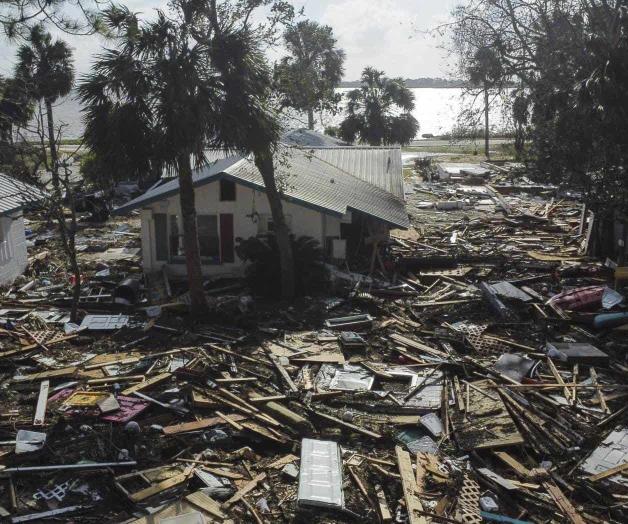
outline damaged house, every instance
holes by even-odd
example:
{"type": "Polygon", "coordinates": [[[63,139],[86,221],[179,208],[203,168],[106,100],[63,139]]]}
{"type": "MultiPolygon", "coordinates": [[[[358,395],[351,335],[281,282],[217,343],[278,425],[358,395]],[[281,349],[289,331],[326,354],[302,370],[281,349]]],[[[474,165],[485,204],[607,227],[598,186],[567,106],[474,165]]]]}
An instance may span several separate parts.
{"type": "MultiPolygon", "coordinates": [[[[277,156],[277,184],[282,190],[286,219],[293,235],[311,237],[319,241],[330,260],[342,260],[359,245],[373,239],[385,239],[391,229],[410,227],[404,200],[401,149],[391,147],[361,147],[349,146],[315,133],[300,131],[287,136],[277,156]]],[[[273,232],[272,218],[261,175],[250,157],[234,156],[224,158],[214,155],[214,160],[194,171],[194,178],[199,241],[204,275],[241,274],[245,266],[236,253],[237,241],[273,232]]],[[[141,196],[116,209],[116,215],[139,209],[142,223],[142,246],[144,269],[148,273],[158,271],[165,267],[171,276],[184,276],[186,271],[179,194],[179,184],[177,178],[161,181],[141,196]]]]}
{"type": "Polygon", "coordinates": [[[23,211],[24,207],[37,203],[44,199],[47,195],[36,187],[0,173],[0,285],[4,286],[12,284],[15,279],[24,272],[28,263],[28,259],[23,211]]]}

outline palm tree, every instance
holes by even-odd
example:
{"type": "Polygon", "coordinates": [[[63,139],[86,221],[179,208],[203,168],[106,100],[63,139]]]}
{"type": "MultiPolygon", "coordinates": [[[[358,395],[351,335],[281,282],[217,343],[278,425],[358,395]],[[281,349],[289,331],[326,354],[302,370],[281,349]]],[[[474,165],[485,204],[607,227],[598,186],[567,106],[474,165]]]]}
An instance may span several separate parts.
{"type": "Polygon", "coordinates": [[[418,121],[412,115],[415,106],[414,95],[401,78],[387,78],[383,72],[367,66],[363,72],[360,87],[348,93],[347,116],[340,126],[340,135],[342,139],[351,142],[359,141],[374,146],[397,144],[406,145],[416,136],[419,129],[418,121]]]}
{"type": "Polygon", "coordinates": [[[322,25],[310,20],[306,20],[289,27],[284,34],[284,39],[289,55],[283,58],[275,69],[278,86],[282,94],[282,105],[308,113],[308,128],[314,130],[314,111],[335,110],[341,98],[335,90],[343,79],[345,55],[344,51],[336,47],[337,42],[331,27],[322,25]]]}
{"type": "MultiPolygon", "coordinates": [[[[136,15],[125,8],[112,8],[105,15],[110,29],[118,35],[119,45],[98,57],[91,73],[79,85],[79,94],[85,108],[88,144],[98,150],[108,147],[105,133],[106,117],[124,109],[134,113],[141,122],[137,127],[144,128],[155,144],[154,152],[155,160],[178,175],[184,246],[192,311],[199,314],[208,308],[202,285],[202,269],[197,230],[197,223],[192,168],[204,162],[204,152],[209,136],[213,135],[215,85],[204,50],[191,33],[191,24],[184,19],[175,20],[159,10],[155,21],[141,25],[136,15]]],[[[138,155],[147,154],[143,149],[138,155]]]]}
{"type": "Polygon", "coordinates": [[[490,90],[497,87],[503,81],[504,71],[497,51],[491,47],[486,46],[478,49],[474,55],[470,65],[467,69],[467,73],[472,84],[481,87],[484,97],[484,116],[485,124],[484,128],[485,148],[485,155],[488,160],[490,156],[489,140],[490,134],[489,125],[490,103],[490,90]]]}
{"type": "Polygon", "coordinates": [[[33,115],[33,106],[32,101],[25,89],[23,89],[19,80],[12,78],[4,79],[0,78],[0,143],[11,145],[13,142],[13,130],[14,126],[25,126],[33,115]]]}
{"type": "Polygon", "coordinates": [[[53,187],[52,210],[58,222],[62,245],[68,257],[70,268],[74,276],[73,303],[71,316],[73,321],[76,321],[81,288],[80,273],[75,246],[75,237],[77,226],[75,209],[72,192],[67,181],[62,180],[60,170],[61,166],[53,110],[53,105],[58,99],[68,95],[74,85],[74,68],[71,49],[65,41],[53,40],[51,35],[45,31],[42,25],[37,25],[31,29],[28,42],[18,48],[15,78],[23,87],[25,92],[33,100],[44,104],[46,117],[47,130],[42,131],[42,144],[46,140],[51,159],[48,164],[46,152],[42,151],[47,169],[50,173],[53,187]],[[68,201],[71,214],[70,224],[66,222],[64,207],[64,194],[68,201]]]}
{"type": "Polygon", "coordinates": [[[222,25],[218,19],[215,0],[209,0],[213,6],[209,20],[212,31],[210,43],[210,56],[224,91],[220,98],[218,126],[213,142],[220,147],[253,154],[255,164],[263,178],[266,194],[271,211],[280,259],[282,297],[287,300],[292,299],[295,294],[294,258],[289,228],[284,215],[281,194],[276,180],[274,159],[280,134],[280,127],[277,115],[270,103],[272,86],[272,73],[258,44],[265,36],[247,27],[248,15],[241,15],[242,26],[222,25]]]}
{"type": "Polygon", "coordinates": [[[274,175],[273,152],[279,136],[278,118],[268,103],[273,78],[259,45],[267,33],[252,30],[249,19],[258,2],[222,3],[218,8],[215,0],[197,2],[174,0],[167,15],[159,11],[154,22],[141,24],[136,16],[125,9],[110,9],[105,17],[110,28],[118,37],[119,45],[98,57],[91,74],[82,82],[78,92],[85,107],[87,128],[92,130],[86,137],[91,146],[97,146],[106,133],[102,133],[103,112],[114,111],[124,107],[137,115],[155,145],[152,149],[153,160],[176,172],[179,180],[186,262],[193,310],[199,311],[205,308],[197,230],[192,168],[204,162],[204,150],[210,146],[242,153],[253,153],[265,182],[281,254],[280,258],[284,297],[294,294],[294,272],[289,235],[274,175]]]}

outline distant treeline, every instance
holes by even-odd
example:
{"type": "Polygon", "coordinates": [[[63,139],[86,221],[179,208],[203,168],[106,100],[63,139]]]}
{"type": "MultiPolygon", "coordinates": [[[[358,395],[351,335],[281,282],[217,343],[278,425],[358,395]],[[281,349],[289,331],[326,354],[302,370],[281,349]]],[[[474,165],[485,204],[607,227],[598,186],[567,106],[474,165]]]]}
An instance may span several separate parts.
{"type": "MultiPolygon", "coordinates": [[[[450,80],[439,78],[419,78],[415,79],[405,79],[406,86],[410,88],[461,88],[469,86],[464,80],[450,80]]],[[[340,87],[343,88],[356,88],[360,86],[360,80],[348,81],[341,82],[340,87]]]]}

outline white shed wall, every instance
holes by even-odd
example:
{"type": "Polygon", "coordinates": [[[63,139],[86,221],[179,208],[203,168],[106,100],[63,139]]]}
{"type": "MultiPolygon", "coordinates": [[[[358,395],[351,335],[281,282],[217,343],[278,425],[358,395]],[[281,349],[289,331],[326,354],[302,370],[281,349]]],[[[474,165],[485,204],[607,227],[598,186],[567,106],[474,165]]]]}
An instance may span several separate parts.
{"type": "MultiPolygon", "coordinates": [[[[267,198],[264,193],[236,183],[236,201],[224,202],[220,200],[220,183],[217,181],[195,189],[197,215],[234,214],[234,238],[247,239],[265,231],[265,221],[270,218],[271,213],[267,198]]],[[[178,215],[180,221],[180,209],[179,194],[150,205],[141,210],[142,230],[142,253],[145,272],[155,272],[167,265],[169,274],[182,276],[186,274],[185,263],[167,263],[157,260],[155,242],[155,226],[152,214],[178,215]]],[[[328,215],[312,209],[289,202],[283,201],[283,207],[289,226],[295,236],[309,236],[318,240],[324,248],[326,238],[340,236],[341,218],[328,215]]],[[[235,254],[235,263],[203,265],[203,271],[206,276],[230,273],[240,276],[243,272],[244,264],[235,254]]],[[[236,239],[235,246],[239,245],[236,239]]]]}
{"type": "Polygon", "coordinates": [[[14,213],[0,217],[0,285],[10,285],[17,277],[23,273],[27,266],[28,257],[26,243],[24,223],[22,213],[23,212],[19,211],[14,213]]]}

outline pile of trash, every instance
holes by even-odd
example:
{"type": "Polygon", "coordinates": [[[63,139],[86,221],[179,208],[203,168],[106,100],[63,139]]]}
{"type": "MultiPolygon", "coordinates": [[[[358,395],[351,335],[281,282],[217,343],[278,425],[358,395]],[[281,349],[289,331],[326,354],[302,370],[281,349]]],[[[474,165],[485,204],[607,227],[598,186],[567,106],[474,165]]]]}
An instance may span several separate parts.
{"type": "MultiPolygon", "coordinates": [[[[154,297],[164,297],[142,281],[142,298],[115,303],[117,284],[107,300],[83,301],[81,322],[68,327],[67,308],[43,296],[55,279],[10,292],[3,299],[0,360],[0,513],[11,522],[36,522],[46,520],[150,523],[263,522],[491,522],[625,522],[628,518],[628,391],[626,283],[621,270],[585,257],[591,218],[577,201],[554,199],[551,189],[499,183],[500,170],[475,189],[464,180],[412,181],[407,202],[415,230],[394,233],[385,260],[368,275],[337,271],[334,276],[347,284],[336,296],[311,298],[283,307],[250,298],[236,316],[217,314],[211,322],[190,324],[154,297]]],[[[92,266],[128,278],[120,260],[108,267],[92,266]]]]}

